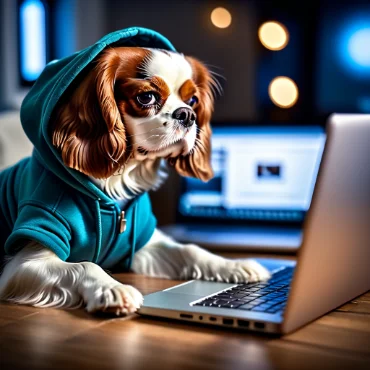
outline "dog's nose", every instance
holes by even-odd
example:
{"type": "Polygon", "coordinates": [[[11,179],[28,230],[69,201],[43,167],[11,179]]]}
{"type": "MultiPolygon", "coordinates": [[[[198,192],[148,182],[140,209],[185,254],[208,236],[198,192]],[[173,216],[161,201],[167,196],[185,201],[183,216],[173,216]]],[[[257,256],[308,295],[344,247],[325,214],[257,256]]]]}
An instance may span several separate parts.
{"type": "Polygon", "coordinates": [[[172,118],[177,120],[181,125],[187,128],[187,127],[191,127],[194,123],[196,119],[196,115],[192,109],[186,107],[182,107],[175,110],[172,115],[172,118]]]}

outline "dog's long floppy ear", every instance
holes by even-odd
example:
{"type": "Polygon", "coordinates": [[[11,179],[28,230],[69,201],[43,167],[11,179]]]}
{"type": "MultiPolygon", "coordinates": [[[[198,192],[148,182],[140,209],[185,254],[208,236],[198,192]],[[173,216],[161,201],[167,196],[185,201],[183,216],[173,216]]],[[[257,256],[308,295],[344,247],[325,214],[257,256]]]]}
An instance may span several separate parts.
{"type": "Polygon", "coordinates": [[[185,57],[192,67],[193,73],[193,79],[198,89],[199,95],[199,102],[194,109],[197,116],[197,138],[194,148],[190,154],[185,156],[180,156],[169,161],[175,168],[180,175],[198,178],[204,181],[210,180],[213,176],[213,171],[211,165],[211,130],[210,121],[214,105],[214,99],[212,87],[216,84],[207,68],[199,61],[191,57],[185,57]]]}
{"type": "Polygon", "coordinates": [[[85,174],[97,178],[107,178],[116,172],[123,164],[127,157],[125,128],[115,100],[114,88],[117,72],[122,62],[120,56],[113,50],[108,50],[98,57],[95,65],[78,86],[60,102],[53,116],[52,137],[53,144],[60,150],[64,164],[85,174]]]}

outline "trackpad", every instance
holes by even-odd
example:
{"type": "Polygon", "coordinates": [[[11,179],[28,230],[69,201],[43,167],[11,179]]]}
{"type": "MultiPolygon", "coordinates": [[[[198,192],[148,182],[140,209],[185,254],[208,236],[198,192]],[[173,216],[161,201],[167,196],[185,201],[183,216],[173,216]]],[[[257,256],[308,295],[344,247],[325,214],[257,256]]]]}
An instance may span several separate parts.
{"type": "Polygon", "coordinates": [[[166,293],[179,293],[184,294],[197,295],[206,296],[231,287],[235,285],[235,284],[224,283],[204,281],[194,280],[187,284],[185,284],[166,290],[166,293]]]}

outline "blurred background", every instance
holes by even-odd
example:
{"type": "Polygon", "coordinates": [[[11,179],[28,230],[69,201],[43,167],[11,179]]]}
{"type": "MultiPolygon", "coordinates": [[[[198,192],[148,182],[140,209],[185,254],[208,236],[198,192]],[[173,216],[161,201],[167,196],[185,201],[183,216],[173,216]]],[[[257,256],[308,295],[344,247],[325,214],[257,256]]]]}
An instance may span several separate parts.
{"type": "MultiPolygon", "coordinates": [[[[22,100],[47,62],[57,58],[62,58],[95,42],[104,35],[115,30],[132,26],[140,26],[154,29],[169,38],[178,50],[201,60],[221,76],[220,81],[224,89],[223,96],[217,99],[212,127],[258,128],[271,127],[324,129],[326,119],[331,112],[370,113],[370,1],[270,1],[234,0],[222,1],[190,0],[186,1],[70,0],[0,0],[0,168],[11,164],[31,151],[31,146],[22,134],[18,111],[22,100]]],[[[152,195],[153,205],[160,225],[174,222],[178,213],[178,195],[183,185],[172,171],[170,179],[160,191],[152,195]]],[[[272,177],[280,176],[280,166],[258,166],[260,178],[266,169],[272,177]]],[[[315,161],[319,162],[316,150],[315,161]]],[[[311,177],[316,175],[313,169],[311,177]]]]}

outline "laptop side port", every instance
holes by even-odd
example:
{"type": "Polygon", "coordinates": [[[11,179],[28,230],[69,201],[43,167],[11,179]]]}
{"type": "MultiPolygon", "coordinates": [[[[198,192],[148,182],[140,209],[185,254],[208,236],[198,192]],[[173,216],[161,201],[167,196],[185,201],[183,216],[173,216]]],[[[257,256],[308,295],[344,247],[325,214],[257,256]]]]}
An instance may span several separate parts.
{"type": "Polygon", "coordinates": [[[217,321],[217,318],[215,317],[209,317],[209,320],[212,321],[217,321]]]}
{"type": "Polygon", "coordinates": [[[238,326],[241,327],[248,328],[250,325],[250,321],[246,320],[244,320],[238,319],[237,322],[238,326]]]}
{"type": "Polygon", "coordinates": [[[258,329],[262,330],[265,329],[265,323],[259,322],[255,322],[254,325],[255,328],[258,329]]]}
{"type": "Polygon", "coordinates": [[[227,318],[223,318],[223,324],[226,325],[233,325],[234,321],[233,319],[227,318]]]}
{"type": "Polygon", "coordinates": [[[193,319],[193,315],[190,314],[180,313],[180,318],[193,319]]]}

